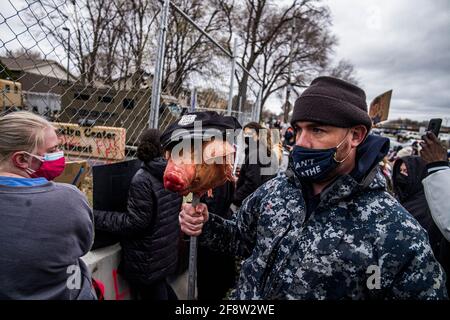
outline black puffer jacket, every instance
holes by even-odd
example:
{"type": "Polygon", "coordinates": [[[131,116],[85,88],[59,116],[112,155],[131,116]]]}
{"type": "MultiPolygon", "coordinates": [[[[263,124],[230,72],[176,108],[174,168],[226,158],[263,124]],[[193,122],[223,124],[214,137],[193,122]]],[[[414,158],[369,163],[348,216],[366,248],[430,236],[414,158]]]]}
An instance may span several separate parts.
{"type": "Polygon", "coordinates": [[[394,191],[401,204],[407,209],[427,232],[429,237],[430,244],[433,250],[434,255],[444,269],[447,275],[447,288],[450,289],[450,243],[444,237],[434,222],[424,193],[424,189],[421,181],[425,177],[426,173],[425,167],[426,165],[422,158],[418,156],[408,156],[399,159],[395,162],[393,170],[393,177],[394,191]],[[403,162],[406,165],[408,176],[404,176],[400,174],[400,167],[403,162]]]}
{"type": "Polygon", "coordinates": [[[162,157],[144,164],[133,178],[130,186],[127,213],[94,210],[95,224],[96,229],[120,234],[123,253],[122,268],[127,279],[145,284],[150,284],[175,272],[177,264],[179,229],[178,215],[181,209],[182,197],[177,194],[165,190],[162,183],[163,175],[167,163],[162,157]]]}

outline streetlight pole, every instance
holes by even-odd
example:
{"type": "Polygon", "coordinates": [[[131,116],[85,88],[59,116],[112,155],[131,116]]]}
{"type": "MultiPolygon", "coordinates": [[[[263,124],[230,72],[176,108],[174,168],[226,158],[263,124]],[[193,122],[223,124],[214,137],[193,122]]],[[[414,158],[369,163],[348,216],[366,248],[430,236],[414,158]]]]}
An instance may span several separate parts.
{"type": "Polygon", "coordinates": [[[62,29],[68,32],[68,43],[67,60],[67,86],[69,83],[69,70],[70,52],[70,43],[71,33],[69,28],[65,27],[62,28],[62,29]]]}
{"type": "Polygon", "coordinates": [[[233,50],[232,54],[233,56],[231,60],[232,64],[231,71],[230,83],[229,90],[228,104],[227,113],[228,116],[231,116],[232,112],[233,90],[235,73],[236,63],[237,42],[237,38],[234,38],[234,43],[233,50]]]}
{"type": "Polygon", "coordinates": [[[289,103],[291,88],[292,90],[291,82],[292,62],[292,58],[293,46],[295,30],[295,17],[294,15],[292,22],[292,26],[290,48],[289,56],[288,75],[286,97],[284,108],[284,123],[288,122],[289,113],[290,109],[290,101],[289,103]]]}

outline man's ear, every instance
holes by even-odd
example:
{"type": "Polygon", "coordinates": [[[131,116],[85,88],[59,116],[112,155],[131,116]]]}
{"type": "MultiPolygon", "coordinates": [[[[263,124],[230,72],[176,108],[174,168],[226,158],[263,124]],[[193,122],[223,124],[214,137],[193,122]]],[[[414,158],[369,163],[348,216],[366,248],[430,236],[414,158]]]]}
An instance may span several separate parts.
{"type": "Polygon", "coordinates": [[[18,168],[25,169],[29,167],[29,156],[25,154],[22,152],[14,152],[11,157],[13,165],[18,168]]]}
{"type": "Polygon", "coordinates": [[[352,128],[351,145],[352,147],[356,147],[360,145],[365,139],[367,135],[367,128],[363,125],[359,125],[352,128]]]}

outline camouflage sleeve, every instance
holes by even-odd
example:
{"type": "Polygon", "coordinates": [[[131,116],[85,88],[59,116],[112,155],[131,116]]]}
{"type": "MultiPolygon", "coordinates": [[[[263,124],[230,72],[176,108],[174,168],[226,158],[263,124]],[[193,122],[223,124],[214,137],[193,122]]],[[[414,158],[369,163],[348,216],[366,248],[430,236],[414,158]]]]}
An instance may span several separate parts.
{"type": "Polygon", "coordinates": [[[243,204],[230,220],[224,219],[217,215],[210,213],[209,221],[205,224],[202,235],[200,237],[200,244],[206,246],[212,250],[233,256],[248,257],[256,244],[256,235],[258,215],[259,193],[255,192],[245,200],[243,204]]]}
{"type": "Polygon", "coordinates": [[[403,253],[405,262],[397,274],[393,277],[392,290],[390,291],[392,295],[391,299],[405,299],[428,300],[433,300],[448,299],[446,287],[446,277],[442,268],[434,256],[425,231],[422,229],[411,235],[411,241],[403,253]]]}

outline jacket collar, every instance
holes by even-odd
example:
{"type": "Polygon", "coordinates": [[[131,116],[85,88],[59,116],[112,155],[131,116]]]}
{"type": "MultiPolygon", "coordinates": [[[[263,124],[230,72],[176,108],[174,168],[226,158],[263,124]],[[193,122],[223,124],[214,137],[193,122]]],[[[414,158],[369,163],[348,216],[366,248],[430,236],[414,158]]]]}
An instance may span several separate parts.
{"type": "Polygon", "coordinates": [[[338,177],[335,181],[322,191],[321,196],[321,202],[318,207],[326,206],[325,207],[339,203],[340,201],[347,200],[352,197],[361,192],[366,192],[372,190],[386,190],[386,181],[379,168],[375,166],[366,176],[360,184],[349,174],[338,177]]]}
{"type": "Polygon", "coordinates": [[[148,162],[144,162],[142,165],[142,168],[147,171],[160,181],[164,180],[163,179],[164,172],[167,165],[167,161],[164,158],[160,157],[152,160],[148,162]]]}
{"type": "MultiPolygon", "coordinates": [[[[377,165],[369,172],[361,182],[357,182],[350,174],[340,176],[336,179],[327,187],[323,190],[320,196],[321,200],[318,208],[323,207],[328,207],[336,204],[343,200],[347,200],[351,197],[363,191],[366,192],[370,190],[386,190],[386,181],[377,165]]],[[[288,167],[285,174],[289,181],[302,191],[302,186],[299,179],[292,169],[288,167]]]]}

